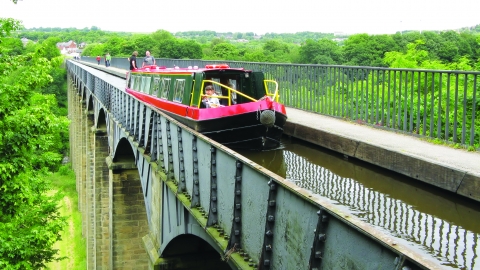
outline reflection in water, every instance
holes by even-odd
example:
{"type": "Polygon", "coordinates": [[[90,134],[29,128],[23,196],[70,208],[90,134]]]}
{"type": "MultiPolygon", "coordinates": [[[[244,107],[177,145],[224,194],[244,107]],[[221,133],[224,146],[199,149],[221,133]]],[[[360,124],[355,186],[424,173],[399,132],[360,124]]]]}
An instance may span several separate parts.
{"type": "Polygon", "coordinates": [[[353,159],[347,160],[341,155],[301,141],[291,141],[284,139],[282,149],[260,152],[239,152],[244,156],[304,188],[335,201],[350,208],[352,213],[366,222],[387,230],[397,237],[419,244],[422,248],[443,262],[445,266],[457,269],[480,269],[480,210],[477,203],[467,201],[447,192],[406,177],[353,159]]]}

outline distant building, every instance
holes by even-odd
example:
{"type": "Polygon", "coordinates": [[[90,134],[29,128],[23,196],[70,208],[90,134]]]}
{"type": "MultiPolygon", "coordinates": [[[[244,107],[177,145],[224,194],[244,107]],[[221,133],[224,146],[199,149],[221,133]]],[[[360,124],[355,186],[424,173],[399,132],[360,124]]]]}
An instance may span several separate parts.
{"type": "Polygon", "coordinates": [[[21,39],[21,43],[22,41],[24,48],[30,40],[24,37],[21,39]]]}
{"type": "Polygon", "coordinates": [[[78,51],[77,50],[77,45],[74,41],[70,40],[70,41],[62,43],[58,43],[56,44],[57,48],[61,51],[62,54],[67,54],[78,51]]]}

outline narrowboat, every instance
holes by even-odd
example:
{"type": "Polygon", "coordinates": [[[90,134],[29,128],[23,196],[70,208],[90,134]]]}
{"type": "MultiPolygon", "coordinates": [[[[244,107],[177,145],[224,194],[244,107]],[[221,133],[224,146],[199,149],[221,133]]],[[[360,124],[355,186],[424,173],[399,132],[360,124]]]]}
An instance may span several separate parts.
{"type": "Polygon", "coordinates": [[[278,82],[271,80],[267,80],[262,72],[247,70],[243,68],[231,68],[226,64],[221,65],[208,65],[200,68],[196,66],[183,68],[176,67],[170,68],[158,66],[148,66],[128,72],[126,79],[126,91],[136,98],[157,108],[180,122],[214,140],[232,149],[265,150],[279,148],[284,125],[287,118],[285,107],[279,101],[279,95],[278,82]],[[207,101],[213,99],[218,99],[215,107],[207,101]],[[207,94],[205,90],[206,87],[215,89],[207,94]]]}

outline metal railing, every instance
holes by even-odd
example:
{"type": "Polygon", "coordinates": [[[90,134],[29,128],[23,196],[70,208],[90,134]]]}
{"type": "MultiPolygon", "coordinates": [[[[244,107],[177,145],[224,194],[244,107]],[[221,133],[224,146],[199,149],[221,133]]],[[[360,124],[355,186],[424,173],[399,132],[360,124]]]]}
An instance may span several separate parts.
{"type": "MultiPolygon", "coordinates": [[[[480,150],[480,103],[478,79],[480,72],[443,70],[398,69],[386,68],[323,65],[280,64],[249,62],[198,60],[156,59],[157,65],[171,67],[178,66],[183,67],[225,63],[232,67],[240,67],[265,73],[265,78],[278,81],[280,90],[280,101],[287,106],[360,123],[420,136],[462,146],[471,149],[480,150]]],[[[125,69],[130,68],[126,58],[112,59],[112,66],[125,69]]],[[[97,63],[94,57],[82,57],[83,61],[97,63]]],[[[140,57],[137,61],[142,61],[140,57]]]]}

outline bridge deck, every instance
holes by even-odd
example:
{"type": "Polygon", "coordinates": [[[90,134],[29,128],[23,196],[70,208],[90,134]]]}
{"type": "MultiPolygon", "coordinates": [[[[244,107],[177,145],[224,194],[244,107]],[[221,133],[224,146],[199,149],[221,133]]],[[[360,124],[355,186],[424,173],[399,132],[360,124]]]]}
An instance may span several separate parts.
{"type": "Polygon", "coordinates": [[[480,153],[467,151],[463,149],[456,149],[451,146],[435,144],[424,139],[352,122],[291,108],[287,108],[288,121],[285,127],[285,133],[335,151],[379,166],[394,171],[472,199],[480,202],[480,153]]]}
{"type": "MultiPolygon", "coordinates": [[[[457,149],[450,146],[435,144],[419,137],[403,134],[331,117],[296,109],[288,107],[287,112],[288,118],[285,128],[285,134],[310,142],[354,158],[382,167],[466,197],[480,202],[480,153],[467,151],[463,149],[457,149]]],[[[97,68],[118,76],[125,76],[126,70],[120,68],[99,66],[91,63],[82,63],[97,68]]]]}

